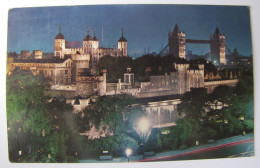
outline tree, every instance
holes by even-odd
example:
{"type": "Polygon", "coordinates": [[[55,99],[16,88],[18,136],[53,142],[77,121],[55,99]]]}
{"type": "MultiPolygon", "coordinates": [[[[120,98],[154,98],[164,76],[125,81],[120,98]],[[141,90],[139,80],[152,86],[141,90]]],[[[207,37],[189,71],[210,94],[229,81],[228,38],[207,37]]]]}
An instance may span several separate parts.
{"type": "Polygon", "coordinates": [[[229,107],[232,106],[232,100],[234,96],[233,89],[233,88],[226,85],[221,85],[217,87],[213,90],[213,92],[208,96],[210,97],[209,99],[211,108],[212,108],[210,112],[208,112],[208,117],[210,116],[211,118],[219,120],[222,120],[223,123],[226,118],[227,120],[226,114],[224,114],[228,112],[227,108],[231,108],[229,107]]]}
{"type": "Polygon", "coordinates": [[[194,145],[196,140],[200,140],[201,134],[201,130],[202,128],[201,123],[199,120],[192,118],[184,118],[186,119],[181,119],[177,121],[176,132],[178,132],[179,133],[176,138],[177,140],[178,138],[179,142],[178,144],[185,145],[190,145],[188,146],[194,145]]]}
{"type": "Polygon", "coordinates": [[[38,138],[42,136],[42,132],[44,129],[46,134],[50,134],[50,120],[45,112],[47,99],[44,95],[44,91],[49,88],[48,80],[41,73],[35,76],[29,71],[20,70],[16,69],[10,76],[7,76],[7,93],[6,97],[7,105],[7,115],[9,150],[10,161],[16,162],[18,158],[18,150],[21,150],[24,155],[30,154],[32,150],[39,148],[40,143],[38,138]]]}
{"type": "Polygon", "coordinates": [[[72,106],[66,104],[65,99],[59,99],[55,98],[51,99],[45,96],[44,92],[49,89],[49,81],[43,74],[33,75],[30,71],[26,71],[17,69],[9,76],[7,76],[7,113],[8,135],[9,155],[10,161],[15,162],[19,161],[34,162],[65,162],[67,159],[67,148],[66,144],[73,131],[72,125],[69,121],[73,120],[72,113],[72,106]],[[18,152],[23,153],[19,157],[18,152]]]}
{"type": "Polygon", "coordinates": [[[59,98],[51,98],[51,100],[48,104],[48,108],[47,109],[49,116],[51,116],[52,120],[51,121],[51,140],[50,147],[56,149],[51,151],[53,151],[53,155],[52,157],[58,162],[67,162],[67,154],[69,155],[73,155],[76,153],[75,152],[79,151],[79,135],[77,126],[76,121],[76,114],[73,114],[73,109],[72,105],[66,103],[66,102],[65,98],[61,97],[57,97],[59,98]]]}
{"type": "Polygon", "coordinates": [[[115,156],[125,156],[125,152],[126,148],[130,148],[132,149],[134,153],[138,151],[139,146],[136,140],[133,138],[125,134],[121,134],[120,136],[110,136],[94,140],[93,139],[91,143],[94,147],[95,153],[102,155],[102,151],[109,151],[109,153],[114,155],[115,156]]]}
{"type": "Polygon", "coordinates": [[[206,110],[208,107],[208,97],[207,90],[204,88],[191,88],[191,90],[190,92],[186,92],[181,99],[181,103],[178,105],[177,109],[179,114],[184,114],[184,117],[187,118],[198,119],[202,119],[206,114],[206,110]]]}
{"type": "Polygon", "coordinates": [[[84,125],[90,124],[91,126],[87,128],[94,126],[102,131],[113,133],[114,135],[118,135],[127,132],[131,125],[131,122],[137,118],[139,116],[145,112],[139,108],[133,107],[132,109],[130,105],[134,104],[134,99],[131,95],[121,94],[123,95],[105,96],[99,97],[97,101],[93,103],[86,107],[83,111],[84,121],[80,123],[84,125]]]}
{"type": "Polygon", "coordinates": [[[245,69],[241,72],[241,77],[240,75],[239,80],[235,88],[234,87],[234,92],[236,95],[236,97],[234,99],[234,111],[237,111],[239,116],[240,115],[243,116],[247,119],[254,120],[254,90],[253,77],[253,73],[251,70],[245,69]]]}
{"type": "Polygon", "coordinates": [[[107,81],[110,82],[117,82],[119,78],[120,79],[123,79],[124,72],[126,72],[126,68],[132,67],[132,61],[133,61],[131,57],[121,57],[103,56],[99,61],[97,65],[97,73],[103,72],[102,71],[103,69],[107,69],[107,81]]]}

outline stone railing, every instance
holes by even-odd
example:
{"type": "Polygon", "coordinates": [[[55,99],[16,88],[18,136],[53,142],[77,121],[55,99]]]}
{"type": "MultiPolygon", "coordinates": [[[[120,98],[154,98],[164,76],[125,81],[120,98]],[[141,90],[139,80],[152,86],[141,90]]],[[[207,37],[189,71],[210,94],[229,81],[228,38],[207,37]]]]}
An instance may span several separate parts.
{"type": "Polygon", "coordinates": [[[61,90],[72,91],[76,91],[76,85],[52,85],[51,88],[51,90],[61,90]]]}
{"type": "Polygon", "coordinates": [[[223,85],[221,84],[225,85],[230,84],[234,84],[238,82],[238,79],[233,79],[231,80],[224,80],[212,81],[204,82],[204,86],[217,85],[223,85]]]}

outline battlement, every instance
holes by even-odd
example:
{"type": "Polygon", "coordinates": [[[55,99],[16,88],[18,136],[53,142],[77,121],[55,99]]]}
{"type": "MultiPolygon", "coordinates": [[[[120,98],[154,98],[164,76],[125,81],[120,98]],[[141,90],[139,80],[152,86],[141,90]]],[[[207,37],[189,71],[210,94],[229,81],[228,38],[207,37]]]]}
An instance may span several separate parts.
{"type": "Polygon", "coordinates": [[[178,71],[188,70],[190,67],[190,65],[188,64],[178,64],[174,63],[174,68],[178,71]]]}
{"type": "Polygon", "coordinates": [[[76,60],[89,61],[90,59],[90,55],[88,54],[73,54],[72,56],[72,60],[76,60]]]}
{"type": "Polygon", "coordinates": [[[82,45],[81,47],[75,48],[65,48],[68,49],[70,51],[75,52],[80,51],[78,52],[83,52],[84,51],[82,45]]]}
{"type": "Polygon", "coordinates": [[[204,70],[204,64],[198,64],[198,69],[200,70],[204,70]]]}
{"type": "Polygon", "coordinates": [[[192,74],[197,74],[203,72],[204,72],[204,70],[192,69],[188,70],[187,69],[187,73],[192,74]]]}
{"type": "Polygon", "coordinates": [[[187,70],[191,71],[192,70],[204,70],[204,64],[198,64],[198,69],[190,69],[190,64],[178,64],[174,63],[174,68],[178,71],[187,70]]]}
{"type": "Polygon", "coordinates": [[[105,77],[103,76],[77,76],[76,78],[76,82],[101,82],[105,80],[105,77]]]}

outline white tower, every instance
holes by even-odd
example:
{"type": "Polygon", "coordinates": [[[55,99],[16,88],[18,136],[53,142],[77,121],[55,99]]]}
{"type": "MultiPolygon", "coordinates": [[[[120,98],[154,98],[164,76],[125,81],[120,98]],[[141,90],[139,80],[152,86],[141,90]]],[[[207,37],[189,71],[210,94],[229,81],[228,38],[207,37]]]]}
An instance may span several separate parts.
{"type": "Polygon", "coordinates": [[[118,49],[122,50],[121,51],[121,56],[127,56],[127,41],[125,37],[123,35],[123,28],[122,30],[122,35],[118,41],[118,49]]]}
{"type": "Polygon", "coordinates": [[[59,33],[60,34],[56,35],[54,42],[54,46],[55,44],[54,49],[55,47],[54,56],[57,56],[61,58],[64,58],[65,44],[65,39],[63,35],[61,33],[61,27],[59,24],[59,33]]]}

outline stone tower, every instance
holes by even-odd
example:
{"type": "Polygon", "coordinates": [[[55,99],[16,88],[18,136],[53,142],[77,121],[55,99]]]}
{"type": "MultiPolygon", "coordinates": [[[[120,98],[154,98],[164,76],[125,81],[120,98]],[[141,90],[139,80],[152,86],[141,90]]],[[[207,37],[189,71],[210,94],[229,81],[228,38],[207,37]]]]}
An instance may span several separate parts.
{"type": "Polygon", "coordinates": [[[127,56],[127,41],[123,34],[123,28],[122,31],[122,35],[118,41],[118,49],[122,50],[121,51],[121,56],[127,56]]]}
{"type": "Polygon", "coordinates": [[[92,52],[92,38],[89,33],[89,27],[87,27],[88,31],[87,29],[87,35],[84,37],[83,42],[84,54],[90,54],[91,56],[92,52]]]}
{"type": "Polygon", "coordinates": [[[169,53],[174,55],[176,57],[184,58],[185,60],[185,42],[186,44],[185,40],[186,36],[185,38],[185,33],[180,31],[178,25],[176,24],[173,31],[171,32],[169,32],[168,36],[169,52],[169,53]]]}
{"type": "Polygon", "coordinates": [[[217,27],[214,34],[211,35],[210,40],[211,56],[211,62],[216,65],[225,64],[226,64],[226,59],[225,48],[226,50],[225,41],[225,36],[224,34],[220,34],[219,28],[217,27]]]}
{"type": "Polygon", "coordinates": [[[98,51],[97,50],[99,47],[99,41],[96,36],[96,31],[94,28],[94,35],[91,41],[91,47],[92,45],[91,49],[92,51],[91,50],[92,53],[92,58],[93,56],[92,60],[96,63],[95,64],[99,61],[100,57],[98,51]]]}
{"type": "Polygon", "coordinates": [[[59,24],[59,33],[60,34],[56,35],[54,42],[55,47],[54,56],[61,57],[59,58],[64,58],[64,54],[63,52],[65,49],[65,39],[63,35],[61,33],[61,28],[59,24]]]}

